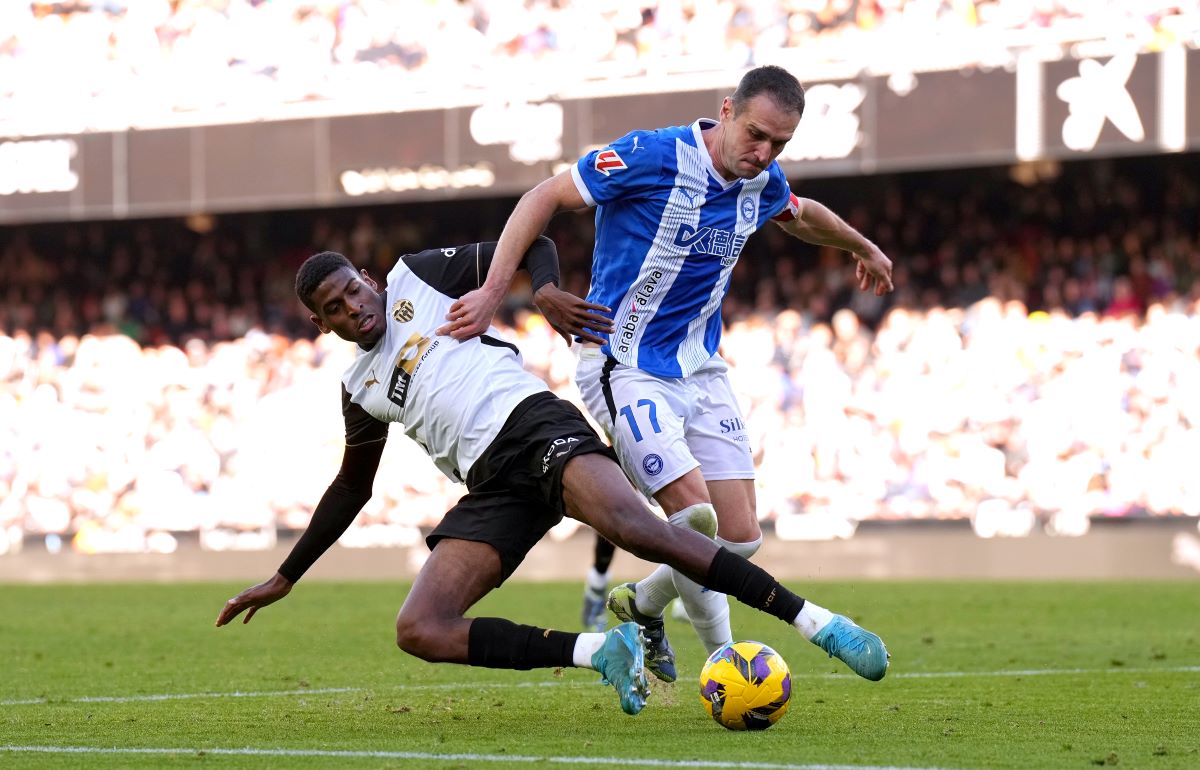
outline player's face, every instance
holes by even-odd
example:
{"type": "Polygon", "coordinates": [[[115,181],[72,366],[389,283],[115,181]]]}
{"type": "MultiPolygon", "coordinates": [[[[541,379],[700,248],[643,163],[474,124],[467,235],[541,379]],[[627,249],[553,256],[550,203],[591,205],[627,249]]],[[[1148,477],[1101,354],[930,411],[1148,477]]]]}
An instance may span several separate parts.
{"type": "Polygon", "coordinates": [[[722,105],[721,120],[724,126],[720,154],[725,176],[751,179],[757,176],[777,158],[793,135],[801,116],[795,112],[781,109],[768,94],[760,94],[751,98],[735,113],[731,99],[727,97],[722,105]]]}
{"type": "Polygon", "coordinates": [[[342,267],[332,273],[317,287],[312,296],[313,305],[317,308],[317,313],[309,317],[324,333],[333,332],[343,339],[369,347],[383,336],[385,328],[384,301],[376,283],[363,269],[359,274],[348,267],[342,267]]]}

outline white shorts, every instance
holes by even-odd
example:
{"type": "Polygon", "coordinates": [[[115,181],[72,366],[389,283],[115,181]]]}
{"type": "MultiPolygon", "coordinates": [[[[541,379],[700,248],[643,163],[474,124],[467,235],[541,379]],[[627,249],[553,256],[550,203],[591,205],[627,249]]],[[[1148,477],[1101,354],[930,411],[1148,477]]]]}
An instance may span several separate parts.
{"type": "Polygon", "coordinates": [[[749,438],[740,409],[727,377],[728,364],[717,354],[687,378],[663,378],[616,362],[594,346],[581,346],[576,377],[585,407],[610,438],[626,474],[647,498],[698,466],[706,480],[754,479],[754,467],[749,438]]]}

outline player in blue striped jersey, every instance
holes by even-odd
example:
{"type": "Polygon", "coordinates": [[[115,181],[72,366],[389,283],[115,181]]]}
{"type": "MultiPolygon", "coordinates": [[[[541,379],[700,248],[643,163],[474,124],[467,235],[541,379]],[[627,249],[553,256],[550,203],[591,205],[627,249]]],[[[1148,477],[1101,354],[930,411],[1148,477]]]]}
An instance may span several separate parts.
{"type": "MultiPolygon", "coordinates": [[[[542,183],[522,197],[504,229],[485,285],[453,305],[441,330],[461,340],[483,333],[506,291],[522,254],[558,211],[595,207],[596,235],[589,302],[610,310],[615,325],[604,346],[583,346],[576,378],[588,410],[609,434],[625,471],[643,493],[657,501],[673,523],[702,531],[733,552],[750,557],[762,542],[756,514],[753,462],[745,424],[718,351],[722,331],[720,309],[734,266],[749,236],[772,220],[800,241],[842,248],[854,257],[859,288],[881,294],[892,290],[891,262],[881,250],[819,202],[794,196],[776,159],[793,135],[804,110],[803,88],[782,68],[767,66],[748,71],[733,94],[722,101],[719,119],[651,131],[636,131],[580,159],[571,169],[542,183]]],[[[680,595],[699,637],[710,651],[732,640],[726,601],[663,566],[643,581],[614,588],[607,605],[619,618],[640,622],[649,638],[648,665],[661,680],[674,680],[674,662],[660,616],[673,596],[680,595]]],[[[867,678],[879,679],[887,668],[882,641],[844,617],[809,603],[802,614],[806,637],[823,648],[851,643],[884,667],[867,678]]],[[[579,300],[562,292],[563,302],[579,300]]]]}

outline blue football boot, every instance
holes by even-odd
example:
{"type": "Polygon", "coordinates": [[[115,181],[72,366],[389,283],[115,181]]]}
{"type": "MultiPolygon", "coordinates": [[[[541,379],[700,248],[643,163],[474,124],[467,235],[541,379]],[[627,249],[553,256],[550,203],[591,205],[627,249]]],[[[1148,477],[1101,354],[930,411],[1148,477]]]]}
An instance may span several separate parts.
{"type": "Polygon", "coordinates": [[[643,709],[649,693],[649,686],[644,670],[644,645],[639,627],[633,623],[623,623],[607,631],[603,645],[591,658],[592,666],[602,674],[602,683],[610,684],[617,690],[622,710],[627,714],[636,715],[643,709]]]}
{"type": "Polygon", "coordinates": [[[844,662],[858,675],[872,681],[880,681],[887,673],[889,656],[883,642],[879,636],[859,626],[844,615],[836,615],[812,637],[811,641],[827,653],[831,657],[836,657],[844,662]]]}

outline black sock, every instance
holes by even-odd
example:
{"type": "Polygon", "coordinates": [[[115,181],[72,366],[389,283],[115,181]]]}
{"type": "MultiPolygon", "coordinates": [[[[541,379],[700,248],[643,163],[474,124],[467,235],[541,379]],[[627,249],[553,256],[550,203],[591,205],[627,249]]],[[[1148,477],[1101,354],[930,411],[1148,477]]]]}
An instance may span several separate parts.
{"type": "Polygon", "coordinates": [[[468,659],[469,665],[492,668],[525,670],[548,667],[573,666],[573,653],[578,633],[557,631],[514,623],[506,619],[484,617],[473,619],[469,630],[468,659]]]}
{"type": "Polygon", "coordinates": [[[806,600],[785,588],[767,572],[743,558],[721,547],[710,564],[704,587],[730,595],[749,606],[775,616],[789,623],[793,622],[803,607],[806,600]]]}
{"type": "Polygon", "coordinates": [[[609,541],[602,536],[597,535],[594,551],[594,567],[598,573],[603,574],[607,573],[614,557],[615,550],[615,546],[609,541]]]}

